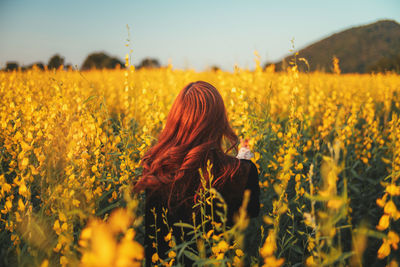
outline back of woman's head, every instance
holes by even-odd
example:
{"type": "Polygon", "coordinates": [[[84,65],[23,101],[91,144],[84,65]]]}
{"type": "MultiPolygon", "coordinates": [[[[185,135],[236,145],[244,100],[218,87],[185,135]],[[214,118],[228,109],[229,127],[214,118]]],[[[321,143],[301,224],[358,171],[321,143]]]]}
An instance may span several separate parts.
{"type": "Polygon", "coordinates": [[[142,177],[135,186],[136,190],[150,189],[150,191],[161,189],[168,195],[168,202],[185,202],[194,196],[195,192],[200,186],[198,168],[205,169],[208,159],[214,166],[214,187],[218,188],[237,171],[239,162],[233,158],[227,157],[225,153],[237,146],[238,138],[229,124],[223,100],[216,88],[204,81],[198,81],[189,84],[181,91],[175,100],[168,115],[165,127],[161,133],[157,142],[146,154],[142,160],[143,171],[142,177]],[[230,145],[227,150],[223,151],[222,142],[224,137],[230,145]]]}

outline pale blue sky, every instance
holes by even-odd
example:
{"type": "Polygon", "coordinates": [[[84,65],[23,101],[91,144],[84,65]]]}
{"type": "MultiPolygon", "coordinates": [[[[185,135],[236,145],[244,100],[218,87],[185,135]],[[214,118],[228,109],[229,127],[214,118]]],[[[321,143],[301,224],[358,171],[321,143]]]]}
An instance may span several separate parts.
{"type": "Polygon", "coordinates": [[[164,65],[171,59],[174,67],[181,68],[190,67],[201,70],[213,64],[219,65],[226,70],[232,70],[235,63],[242,67],[254,68],[253,53],[256,48],[259,52],[262,63],[278,60],[288,53],[291,46],[290,40],[294,38],[296,48],[301,48],[313,42],[350,27],[374,22],[381,19],[393,19],[400,23],[400,0],[347,0],[325,1],[321,0],[231,1],[206,0],[200,1],[179,1],[175,0],[163,1],[133,1],[71,0],[67,1],[51,0],[0,0],[0,67],[4,66],[6,61],[14,60],[24,64],[29,64],[35,61],[47,62],[51,55],[59,53],[66,58],[66,62],[80,66],[87,55],[95,51],[103,51],[123,59],[128,50],[125,46],[127,35],[126,25],[130,25],[133,53],[133,63],[136,64],[145,57],[155,57],[164,65]]]}

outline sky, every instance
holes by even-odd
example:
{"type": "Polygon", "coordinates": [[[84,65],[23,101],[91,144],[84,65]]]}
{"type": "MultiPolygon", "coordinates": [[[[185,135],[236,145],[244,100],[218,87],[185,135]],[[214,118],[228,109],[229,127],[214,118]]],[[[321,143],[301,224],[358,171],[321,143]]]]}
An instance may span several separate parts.
{"type": "Polygon", "coordinates": [[[236,1],[208,0],[196,1],[158,0],[127,1],[117,0],[109,1],[97,0],[0,0],[0,68],[8,61],[17,61],[21,66],[40,61],[46,64],[52,55],[58,53],[65,57],[65,62],[80,67],[87,55],[93,52],[103,51],[122,60],[129,51],[126,46],[128,35],[127,24],[130,29],[130,35],[132,52],[132,63],[137,64],[146,57],[157,58],[163,66],[170,60],[175,68],[183,69],[191,68],[201,71],[215,64],[225,70],[232,70],[235,64],[243,68],[254,68],[254,50],[258,51],[262,63],[277,61],[290,53],[293,38],[296,50],[350,27],[372,23],[382,19],[391,19],[400,23],[400,0],[338,0],[334,1],[316,0],[259,0],[236,1]]]}

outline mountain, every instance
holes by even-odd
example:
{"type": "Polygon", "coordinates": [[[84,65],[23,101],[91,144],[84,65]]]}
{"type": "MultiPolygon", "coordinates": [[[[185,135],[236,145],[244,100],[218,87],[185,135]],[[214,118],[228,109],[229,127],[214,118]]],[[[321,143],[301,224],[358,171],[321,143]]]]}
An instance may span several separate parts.
{"type": "MultiPolygon", "coordinates": [[[[374,66],[383,60],[387,60],[391,58],[397,58],[400,53],[400,24],[392,20],[382,20],[374,23],[358,27],[354,27],[332,35],[324,39],[314,43],[300,50],[298,57],[304,57],[309,63],[311,71],[317,70],[331,72],[332,70],[332,59],[334,55],[339,59],[339,63],[342,73],[364,73],[375,68],[374,66]]],[[[277,70],[281,70],[286,68],[288,62],[294,58],[292,54],[279,62],[275,63],[277,70]]],[[[299,69],[303,71],[307,70],[306,65],[302,62],[298,62],[299,69]]]]}

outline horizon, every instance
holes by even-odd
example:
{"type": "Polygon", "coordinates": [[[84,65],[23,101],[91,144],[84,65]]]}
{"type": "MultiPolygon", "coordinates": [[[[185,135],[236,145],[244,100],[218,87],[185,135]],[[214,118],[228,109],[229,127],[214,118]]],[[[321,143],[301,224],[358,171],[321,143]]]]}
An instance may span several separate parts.
{"type": "Polygon", "coordinates": [[[246,5],[233,1],[226,6],[221,2],[191,3],[151,1],[145,3],[118,1],[111,4],[90,6],[90,1],[82,3],[53,3],[47,0],[41,0],[34,3],[21,0],[12,2],[5,0],[0,5],[0,32],[4,39],[0,44],[0,68],[4,67],[7,62],[15,61],[21,66],[39,62],[46,64],[52,55],[59,53],[65,59],[65,63],[80,67],[87,56],[95,52],[104,52],[123,61],[125,54],[129,53],[129,48],[125,47],[128,34],[126,24],[130,27],[133,64],[137,65],[145,58],[156,58],[162,65],[166,65],[170,59],[174,68],[203,70],[214,65],[224,70],[232,70],[235,64],[242,68],[254,68],[254,51],[258,51],[262,65],[268,62],[276,62],[290,54],[293,38],[296,51],[344,30],[385,20],[400,21],[400,3],[389,1],[382,3],[378,1],[353,1],[349,3],[342,1],[327,4],[316,1],[310,1],[301,5],[291,0],[269,6],[267,2],[253,1],[246,5]],[[134,10],[133,15],[117,13],[134,10]],[[156,7],[150,5],[157,2],[156,7]],[[336,16],[340,11],[341,17],[336,16]],[[203,17],[202,12],[208,15],[203,17]]]}

